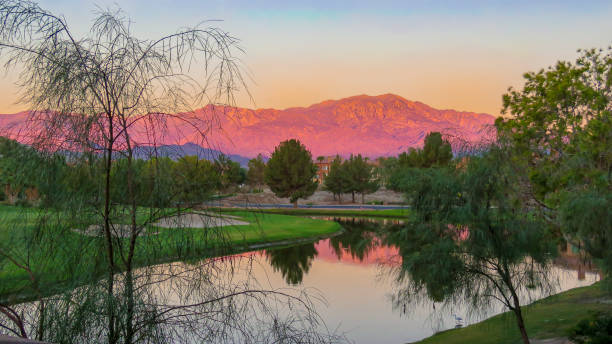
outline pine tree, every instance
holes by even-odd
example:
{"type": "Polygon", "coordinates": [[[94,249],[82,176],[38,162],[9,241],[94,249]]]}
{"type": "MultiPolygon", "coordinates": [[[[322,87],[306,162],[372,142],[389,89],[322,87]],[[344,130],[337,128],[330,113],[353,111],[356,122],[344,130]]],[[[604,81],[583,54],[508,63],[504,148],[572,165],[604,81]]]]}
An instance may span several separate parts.
{"type": "Polygon", "coordinates": [[[316,166],[312,161],[312,155],[300,141],[295,139],[291,139],[282,142],[276,147],[266,167],[264,175],[266,183],[275,194],[279,197],[288,197],[297,209],[297,202],[299,198],[306,198],[313,194],[319,184],[314,180],[316,173],[316,166]]]}

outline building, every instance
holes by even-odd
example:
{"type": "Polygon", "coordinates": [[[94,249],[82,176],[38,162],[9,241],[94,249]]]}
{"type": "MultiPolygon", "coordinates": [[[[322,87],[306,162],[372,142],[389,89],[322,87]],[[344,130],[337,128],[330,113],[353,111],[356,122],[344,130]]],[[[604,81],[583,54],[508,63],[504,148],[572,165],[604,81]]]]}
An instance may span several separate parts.
{"type": "Polygon", "coordinates": [[[336,157],[337,156],[321,156],[316,159],[316,160],[312,162],[317,166],[316,179],[319,184],[321,184],[324,182],[325,178],[329,173],[331,166],[331,164],[336,157]]]}

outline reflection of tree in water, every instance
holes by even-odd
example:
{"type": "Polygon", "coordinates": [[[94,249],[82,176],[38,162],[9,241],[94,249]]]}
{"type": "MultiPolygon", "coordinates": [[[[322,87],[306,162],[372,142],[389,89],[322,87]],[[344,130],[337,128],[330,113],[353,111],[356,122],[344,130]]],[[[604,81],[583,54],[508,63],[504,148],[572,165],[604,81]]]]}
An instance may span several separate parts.
{"type": "Polygon", "coordinates": [[[369,219],[364,219],[355,218],[348,220],[336,220],[346,230],[343,234],[330,238],[329,243],[339,260],[342,256],[343,252],[349,252],[352,258],[362,261],[367,257],[368,253],[380,245],[380,241],[376,235],[383,225],[382,222],[369,219]]]}
{"type": "Polygon", "coordinates": [[[280,271],[288,284],[298,284],[302,282],[304,274],[308,272],[314,259],[318,253],[313,242],[306,244],[283,248],[266,250],[266,255],[270,263],[275,271],[280,271]]]}

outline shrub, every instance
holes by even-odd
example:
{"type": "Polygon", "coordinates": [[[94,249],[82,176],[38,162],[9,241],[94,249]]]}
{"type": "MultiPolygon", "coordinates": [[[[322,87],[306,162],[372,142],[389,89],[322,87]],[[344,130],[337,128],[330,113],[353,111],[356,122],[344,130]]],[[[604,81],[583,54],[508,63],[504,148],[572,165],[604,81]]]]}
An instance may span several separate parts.
{"type": "Polygon", "coordinates": [[[569,339],[576,344],[603,344],[612,343],[612,313],[608,312],[605,313],[601,312],[597,312],[590,317],[582,320],[573,328],[570,330],[569,339]]]}

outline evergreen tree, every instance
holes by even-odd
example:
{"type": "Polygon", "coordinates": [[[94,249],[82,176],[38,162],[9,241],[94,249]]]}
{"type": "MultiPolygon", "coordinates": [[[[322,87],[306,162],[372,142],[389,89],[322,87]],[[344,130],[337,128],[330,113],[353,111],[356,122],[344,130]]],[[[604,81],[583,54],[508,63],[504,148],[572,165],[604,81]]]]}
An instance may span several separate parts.
{"type": "Polygon", "coordinates": [[[446,166],[453,159],[452,148],[448,140],[442,138],[441,132],[431,132],[426,136],[422,153],[422,167],[429,167],[446,166]]]}
{"type": "Polygon", "coordinates": [[[314,180],[317,168],[313,163],[311,154],[299,140],[293,139],[282,142],[276,147],[265,169],[265,182],[278,197],[288,197],[297,209],[297,203],[299,198],[306,198],[313,194],[319,184],[314,180]]]}
{"type": "Polygon", "coordinates": [[[352,202],[355,203],[355,194],[359,192],[362,196],[362,203],[364,203],[364,194],[375,192],[378,188],[378,181],[373,179],[373,175],[374,169],[360,154],[356,156],[351,155],[350,159],[345,162],[349,181],[349,190],[352,194],[352,202]]]}
{"type": "Polygon", "coordinates": [[[333,193],[334,197],[337,197],[338,201],[342,204],[342,194],[350,191],[350,182],[346,163],[343,163],[340,157],[336,155],[336,157],[332,162],[330,166],[330,170],[327,176],[324,181],[324,189],[333,193]]]}

